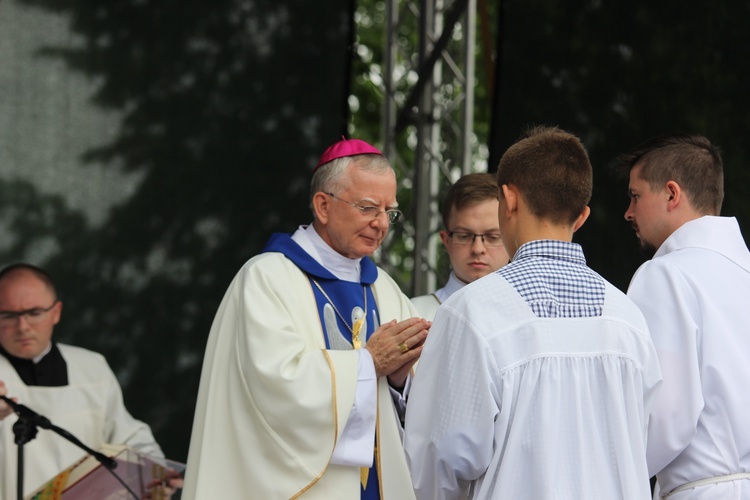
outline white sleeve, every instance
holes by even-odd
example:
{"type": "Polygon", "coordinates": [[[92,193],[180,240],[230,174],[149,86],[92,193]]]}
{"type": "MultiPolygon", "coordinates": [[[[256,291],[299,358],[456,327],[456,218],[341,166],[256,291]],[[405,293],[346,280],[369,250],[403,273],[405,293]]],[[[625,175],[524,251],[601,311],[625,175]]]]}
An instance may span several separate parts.
{"type": "Polygon", "coordinates": [[[337,442],[331,458],[331,464],[364,467],[372,467],[374,452],[375,429],[377,414],[377,379],[373,359],[367,349],[359,349],[358,380],[355,396],[354,403],[344,429],[337,442]]]}
{"type": "Polygon", "coordinates": [[[414,485],[417,498],[433,500],[464,498],[473,482],[484,474],[491,460],[493,449],[494,420],[499,413],[498,392],[492,378],[498,376],[496,365],[483,337],[477,334],[472,325],[448,306],[443,305],[438,311],[414,376],[407,407],[404,446],[414,485]]]}
{"type": "Polygon", "coordinates": [[[123,395],[119,383],[107,364],[107,376],[111,379],[108,392],[107,411],[105,424],[106,430],[105,442],[116,444],[124,444],[138,452],[156,458],[164,458],[164,454],[155,439],[149,426],[145,423],[135,418],[129,413],[124,404],[123,395]]]}
{"type": "Polygon", "coordinates": [[[693,316],[699,314],[700,308],[693,290],[682,274],[658,259],[644,264],[633,277],[627,294],[643,312],[659,359],[663,380],[662,385],[654,401],[649,421],[647,451],[649,474],[653,476],[674,460],[690,443],[696,432],[699,417],[704,405],[699,367],[698,343],[699,325],[693,316]]]}
{"type": "Polygon", "coordinates": [[[400,391],[389,386],[390,393],[394,404],[394,408],[399,421],[403,422],[405,418],[406,406],[406,402],[411,389],[412,377],[411,373],[409,373],[405,382],[404,388],[400,391]]]}

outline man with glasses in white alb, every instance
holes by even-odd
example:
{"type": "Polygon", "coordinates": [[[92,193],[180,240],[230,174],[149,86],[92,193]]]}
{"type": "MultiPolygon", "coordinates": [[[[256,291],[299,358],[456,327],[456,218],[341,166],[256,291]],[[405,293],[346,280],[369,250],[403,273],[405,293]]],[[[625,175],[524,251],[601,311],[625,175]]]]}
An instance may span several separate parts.
{"type": "MultiPolygon", "coordinates": [[[[67,431],[94,450],[107,443],[124,444],[141,453],[160,458],[164,456],[148,425],[132,417],[125,407],[119,383],[102,355],[88,350],[55,342],[52,338],[54,328],[61,319],[62,306],[51,278],[44,270],[26,263],[17,263],[0,270],[0,395],[7,396],[47,418],[55,425],[67,431]]],[[[30,494],[64,469],[86,455],[84,451],[52,431],[40,430],[34,439],[24,445],[24,495],[30,494]]],[[[8,404],[0,400],[0,498],[17,498],[17,448],[13,426],[18,419],[8,404]]]]}
{"type": "Polygon", "coordinates": [[[247,261],[228,288],[211,328],[205,353],[182,499],[245,498],[363,499],[406,500],[414,498],[400,437],[408,375],[419,357],[430,323],[422,319],[392,279],[369,259],[385,238],[390,226],[402,218],[396,199],[397,184],[394,171],[380,151],[363,141],[343,139],[327,149],[313,171],[310,195],[313,222],[290,234],[273,234],[262,253],[247,261]]]}
{"type": "Polygon", "coordinates": [[[508,263],[509,259],[500,234],[498,219],[498,199],[500,192],[494,175],[486,173],[471,173],[463,176],[449,189],[443,201],[441,212],[445,229],[440,231],[441,240],[448,254],[452,270],[446,285],[433,293],[412,298],[412,301],[422,317],[432,320],[439,305],[455,292],[467,284],[495,271],[508,263]]]}

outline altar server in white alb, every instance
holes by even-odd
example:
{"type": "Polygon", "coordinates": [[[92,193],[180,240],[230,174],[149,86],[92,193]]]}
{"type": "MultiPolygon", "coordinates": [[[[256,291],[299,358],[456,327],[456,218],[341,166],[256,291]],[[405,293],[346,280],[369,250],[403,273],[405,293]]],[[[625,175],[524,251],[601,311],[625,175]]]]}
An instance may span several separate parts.
{"type": "Polygon", "coordinates": [[[418,499],[524,499],[629,500],[649,498],[650,492],[645,454],[648,414],[661,379],[656,355],[644,318],[633,302],[587,266],[581,247],[571,241],[574,233],[588,217],[593,173],[586,151],[578,138],[553,126],[532,129],[501,157],[497,177],[501,192],[499,207],[500,233],[512,262],[499,270],[464,287],[439,307],[415,375],[406,416],[405,447],[418,499]]]}
{"type": "Polygon", "coordinates": [[[649,427],[648,458],[650,474],[656,475],[660,496],[673,500],[750,499],[750,303],[750,255],[735,217],[719,217],[723,199],[723,166],[719,151],[704,137],[696,135],[671,135],[651,139],[620,159],[621,164],[629,174],[630,205],[624,216],[632,225],[641,244],[654,257],[639,268],[629,285],[628,294],[644,312],[658,354],[664,379],[663,388],[653,410],[649,427]]]}
{"type": "Polygon", "coordinates": [[[389,230],[402,216],[396,201],[397,179],[386,158],[375,148],[361,140],[341,140],[326,150],[314,171],[311,188],[312,223],[291,235],[274,234],[261,254],[247,262],[233,280],[219,308],[208,338],[188,459],[183,499],[245,498],[272,499],[304,498],[332,500],[374,499],[397,500],[414,498],[401,441],[401,426],[408,375],[419,356],[430,322],[416,317],[416,311],[392,279],[369,259],[389,230]]]}
{"type": "MultiPolygon", "coordinates": [[[[58,297],[53,281],[47,272],[31,264],[17,263],[5,267],[0,273],[0,394],[11,398],[47,418],[55,425],[71,433],[89,447],[96,450],[106,443],[125,444],[142,453],[160,458],[164,456],[148,425],[132,417],[125,407],[119,382],[102,355],[74,346],[56,343],[52,340],[53,330],[62,318],[62,302],[58,297]]],[[[50,430],[39,429],[37,436],[24,446],[24,495],[29,494],[86,455],[85,451],[50,430]]],[[[0,499],[17,499],[17,449],[13,427],[17,419],[10,406],[0,400],[0,499]]]]}
{"type": "Polygon", "coordinates": [[[411,299],[421,316],[429,320],[433,319],[439,305],[451,295],[467,284],[488,274],[507,264],[509,259],[502,242],[498,224],[498,199],[500,192],[493,174],[483,173],[471,173],[461,177],[448,189],[441,208],[444,229],[440,231],[440,238],[447,252],[452,269],[448,280],[444,286],[433,293],[415,297],[411,299]]]}

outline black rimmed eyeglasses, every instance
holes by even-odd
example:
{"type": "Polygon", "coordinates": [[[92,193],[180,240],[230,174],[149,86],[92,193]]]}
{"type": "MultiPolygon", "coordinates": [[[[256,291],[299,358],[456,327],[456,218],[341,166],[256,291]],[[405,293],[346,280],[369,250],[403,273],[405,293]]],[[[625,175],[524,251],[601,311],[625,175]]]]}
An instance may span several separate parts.
{"type": "Polygon", "coordinates": [[[477,234],[466,232],[452,232],[448,232],[452,242],[457,245],[472,245],[477,237],[479,237],[485,246],[494,247],[502,246],[503,244],[501,235],[497,233],[481,234],[477,234]]]}
{"type": "Polygon", "coordinates": [[[27,323],[32,324],[38,324],[44,319],[46,314],[53,309],[58,302],[56,299],[53,304],[46,308],[35,308],[18,311],[0,311],[0,327],[15,325],[20,320],[21,316],[26,318],[27,323]]]}

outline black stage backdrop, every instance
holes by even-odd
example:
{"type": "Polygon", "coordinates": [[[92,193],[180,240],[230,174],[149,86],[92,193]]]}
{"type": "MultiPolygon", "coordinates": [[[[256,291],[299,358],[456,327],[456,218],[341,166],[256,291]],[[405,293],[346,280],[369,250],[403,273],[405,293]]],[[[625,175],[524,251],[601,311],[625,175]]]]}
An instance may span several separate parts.
{"type": "Polygon", "coordinates": [[[654,2],[571,0],[560,2],[540,0],[498,0],[496,80],[490,138],[490,169],[494,171],[504,150],[530,125],[557,125],[580,136],[588,149],[594,168],[594,191],[591,217],[574,239],[582,244],[590,265],[619,288],[626,289],[634,271],[644,259],[632,230],[623,217],[628,204],[627,180],[617,179],[610,170],[613,159],[651,136],[674,132],[703,134],[723,150],[726,193],[722,215],[737,216],[746,239],[750,236],[750,143],[747,139],[750,129],[750,3],[743,0],[728,0],[720,3],[691,0],[667,0],[654,2]]]}
{"type": "Polygon", "coordinates": [[[211,321],[232,277],[247,259],[259,252],[271,232],[290,231],[311,219],[308,208],[309,171],[324,148],[339,138],[345,126],[351,8],[349,1],[282,2],[267,0],[1,0],[0,11],[0,266],[23,259],[48,269],[55,279],[65,308],[55,338],[104,353],[122,383],[127,407],[136,417],[149,423],[168,457],[185,461],[203,353],[211,321]]]}

